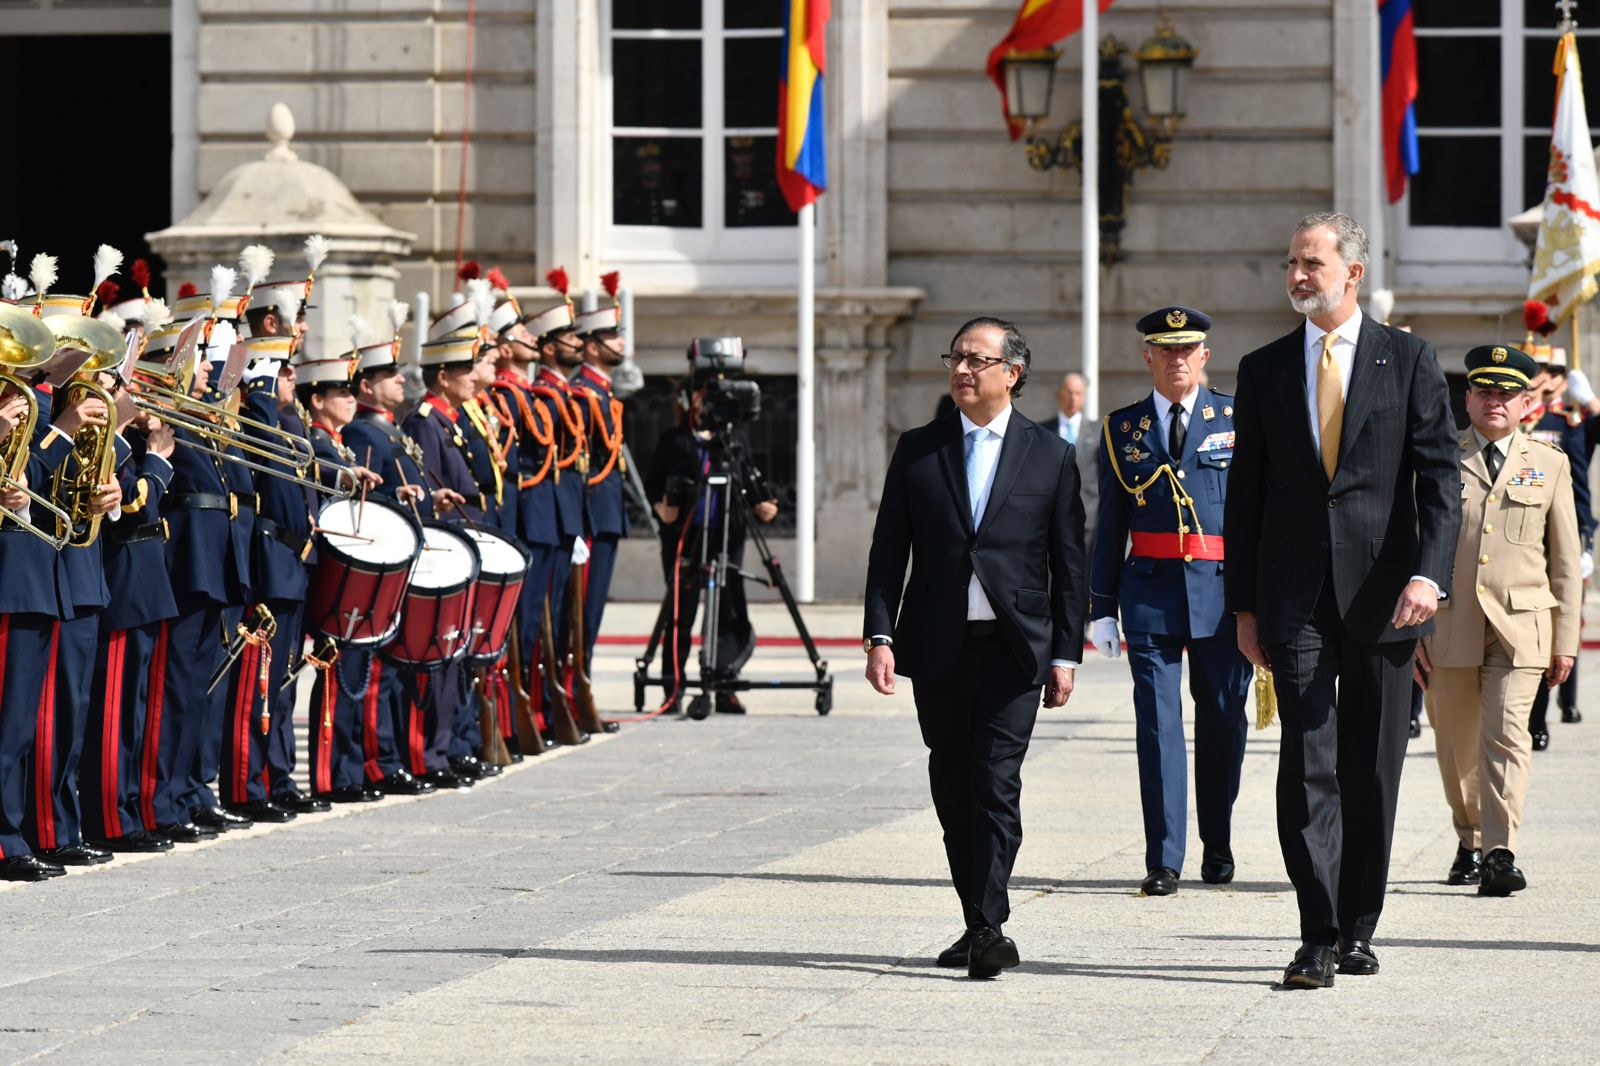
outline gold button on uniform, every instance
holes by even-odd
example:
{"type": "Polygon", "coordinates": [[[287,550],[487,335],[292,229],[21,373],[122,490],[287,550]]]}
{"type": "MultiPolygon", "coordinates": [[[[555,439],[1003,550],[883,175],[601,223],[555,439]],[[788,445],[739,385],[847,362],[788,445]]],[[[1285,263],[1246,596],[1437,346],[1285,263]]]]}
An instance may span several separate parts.
{"type": "Polygon", "coordinates": [[[1492,532],[1492,525],[1486,524],[1483,529],[1483,532],[1486,534],[1492,532]]]}
{"type": "Polygon", "coordinates": [[[1186,472],[1180,469],[1177,473],[1178,478],[1182,479],[1186,477],[1186,472]]]}
{"type": "Polygon", "coordinates": [[[1490,562],[1490,558],[1487,554],[1479,556],[1479,565],[1486,565],[1490,562]]]}
{"type": "Polygon", "coordinates": [[[1184,554],[1184,560],[1187,564],[1193,562],[1193,554],[1184,554]]]}
{"type": "Polygon", "coordinates": [[[1495,496],[1492,492],[1486,496],[1486,502],[1491,503],[1495,502],[1495,496]]]}
{"type": "Polygon", "coordinates": [[[1480,583],[1477,587],[1477,592],[1482,593],[1486,591],[1486,586],[1480,583]]]}

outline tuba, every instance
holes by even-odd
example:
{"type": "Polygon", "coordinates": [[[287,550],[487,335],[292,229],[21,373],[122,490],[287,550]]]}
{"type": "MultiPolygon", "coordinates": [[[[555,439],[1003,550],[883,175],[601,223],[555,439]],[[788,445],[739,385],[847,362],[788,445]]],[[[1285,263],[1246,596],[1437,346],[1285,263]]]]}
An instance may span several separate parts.
{"type": "Polygon", "coordinates": [[[90,512],[96,487],[113,479],[115,456],[114,452],[116,401],[109,391],[94,381],[95,373],[114,370],[126,355],[123,334],[106,323],[82,315],[56,315],[43,320],[54,335],[57,350],[67,349],[90,353],[90,357],[62,390],[64,405],[71,406],[89,396],[101,400],[106,408],[106,425],[83,425],[74,436],[72,452],[56,473],[51,493],[67,514],[61,529],[67,545],[85,548],[96,541],[102,517],[90,512]]]}
{"type": "MultiPolygon", "coordinates": [[[[55,351],[55,338],[47,326],[32,314],[9,304],[0,303],[0,393],[16,392],[27,401],[26,415],[0,441],[0,485],[7,489],[22,488],[33,505],[52,513],[59,524],[67,515],[46,497],[24,486],[23,481],[38,415],[38,402],[32,388],[16,375],[20,372],[34,370],[48,362],[55,351]]],[[[51,532],[31,522],[21,514],[0,505],[0,517],[60,548],[65,538],[58,532],[51,532]]]]}

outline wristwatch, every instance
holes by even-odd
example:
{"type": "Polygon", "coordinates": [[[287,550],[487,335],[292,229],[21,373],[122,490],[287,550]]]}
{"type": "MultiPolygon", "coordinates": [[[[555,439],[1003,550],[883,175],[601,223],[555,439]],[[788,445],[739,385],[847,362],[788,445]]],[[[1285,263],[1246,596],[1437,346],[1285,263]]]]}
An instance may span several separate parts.
{"type": "Polygon", "coordinates": [[[864,653],[869,653],[873,648],[881,646],[892,646],[893,642],[891,638],[883,636],[875,636],[873,637],[865,638],[862,645],[864,653]]]}

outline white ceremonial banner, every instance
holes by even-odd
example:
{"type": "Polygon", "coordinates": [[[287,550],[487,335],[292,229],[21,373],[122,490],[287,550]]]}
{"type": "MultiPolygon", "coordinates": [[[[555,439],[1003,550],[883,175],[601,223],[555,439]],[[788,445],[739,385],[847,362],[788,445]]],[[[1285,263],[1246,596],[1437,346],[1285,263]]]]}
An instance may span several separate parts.
{"type": "Polygon", "coordinates": [[[1596,290],[1595,274],[1600,273],[1600,181],[1597,177],[1585,105],[1579,57],[1574,34],[1568,32],[1558,42],[1555,71],[1559,80],[1542,221],[1538,235],[1528,298],[1549,305],[1551,321],[1559,324],[1570,317],[1578,305],[1592,297],[1596,290]]]}

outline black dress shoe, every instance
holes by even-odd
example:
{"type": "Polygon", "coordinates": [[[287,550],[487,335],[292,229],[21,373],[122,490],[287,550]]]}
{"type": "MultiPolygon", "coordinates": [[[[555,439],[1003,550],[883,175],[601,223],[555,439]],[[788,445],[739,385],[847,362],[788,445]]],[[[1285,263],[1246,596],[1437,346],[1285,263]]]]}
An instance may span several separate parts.
{"type": "Polygon", "coordinates": [[[958,968],[967,966],[969,959],[969,950],[974,931],[968,929],[949,947],[943,950],[937,957],[937,965],[946,968],[958,968]]]}
{"type": "Polygon", "coordinates": [[[1235,874],[1235,865],[1230,849],[1205,847],[1203,854],[1203,860],[1201,866],[1201,879],[1208,884],[1226,884],[1232,881],[1235,874]]]}
{"type": "Polygon", "coordinates": [[[1280,989],[1313,989],[1331,987],[1334,983],[1335,969],[1339,953],[1335,946],[1319,944],[1303,943],[1284,973],[1280,989]]]}
{"type": "Polygon", "coordinates": [[[1350,940],[1342,943],[1337,967],[1337,973],[1349,975],[1373,975],[1379,972],[1379,962],[1369,940],[1350,940]]]}
{"type": "Polygon", "coordinates": [[[331,810],[331,805],[326,801],[296,790],[296,791],[272,797],[271,801],[273,805],[297,814],[324,813],[331,810]]]}
{"type": "Polygon", "coordinates": [[[435,791],[434,786],[416,777],[408,771],[400,769],[377,782],[378,788],[390,795],[421,795],[435,791]]]}
{"type": "Polygon", "coordinates": [[[1478,894],[1484,896],[1505,897],[1516,891],[1525,889],[1527,885],[1525,874],[1514,865],[1514,854],[1504,848],[1495,848],[1484,860],[1478,894]]]}
{"type": "Polygon", "coordinates": [[[1455,886],[1476,885],[1481,882],[1482,862],[1482,849],[1469,849],[1459,845],[1456,856],[1447,876],[1447,884],[1455,886]]]}
{"type": "Polygon", "coordinates": [[[0,859],[0,880],[22,882],[37,882],[65,875],[67,871],[63,866],[31,854],[23,854],[0,859]]]}
{"type": "Polygon", "coordinates": [[[190,810],[191,819],[195,824],[221,832],[250,828],[253,823],[249,817],[231,812],[219,806],[195,807],[190,810]]]}
{"type": "Polygon", "coordinates": [[[113,857],[111,852],[92,847],[81,843],[48,849],[39,849],[35,854],[45,861],[64,866],[90,866],[109,862],[113,857]]]}
{"type": "Polygon", "coordinates": [[[1543,751],[1548,749],[1550,742],[1550,737],[1548,730],[1540,729],[1532,732],[1532,749],[1535,751],[1543,751]]]}
{"type": "Polygon", "coordinates": [[[1408,733],[1408,737],[1411,739],[1421,738],[1422,730],[1421,722],[1419,718],[1413,718],[1409,720],[1408,733]]]}
{"type": "Polygon", "coordinates": [[[448,769],[439,769],[427,773],[419,779],[432,785],[438,790],[462,790],[470,788],[474,782],[470,779],[463,777],[448,769]]]}
{"type": "Polygon", "coordinates": [[[1016,967],[1020,961],[1015,943],[996,926],[987,926],[971,931],[967,965],[969,979],[990,979],[998,975],[1001,969],[1016,967]]]}
{"type": "Polygon", "coordinates": [[[200,826],[193,822],[182,822],[167,826],[160,826],[154,831],[175,843],[194,843],[214,839],[219,834],[216,830],[200,826]]]}
{"type": "Polygon", "coordinates": [[[1168,896],[1176,893],[1178,889],[1178,875],[1176,871],[1165,867],[1158,867],[1149,871],[1146,877],[1141,883],[1140,894],[1146,896],[1168,896]]]}
{"type": "Polygon", "coordinates": [[[247,818],[254,822],[279,824],[293,821],[297,816],[295,812],[266,800],[261,800],[239,805],[232,805],[227,808],[230,812],[247,818]]]}
{"type": "Polygon", "coordinates": [[[374,802],[383,798],[383,793],[375,789],[371,789],[361,785],[354,785],[317,793],[317,796],[333,803],[359,803],[374,802]]]}
{"type": "Polygon", "coordinates": [[[469,756],[453,756],[448,759],[449,769],[458,776],[475,782],[486,776],[483,771],[484,764],[479,760],[469,756]]]}
{"type": "Polygon", "coordinates": [[[174,846],[172,841],[156,833],[140,829],[123,835],[113,840],[96,840],[88,842],[95,847],[115,853],[154,853],[172,851],[174,846]]]}
{"type": "Polygon", "coordinates": [[[725,694],[719,694],[715,710],[719,714],[743,715],[747,713],[745,707],[735,694],[729,693],[725,694]]]}
{"type": "Polygon", "coordinates": [[[1582,721],[1582,714],[1577,708],[1562,708],[1561,713],[1561,722],[1569,724],[1575,724],[1582,721]]]}

